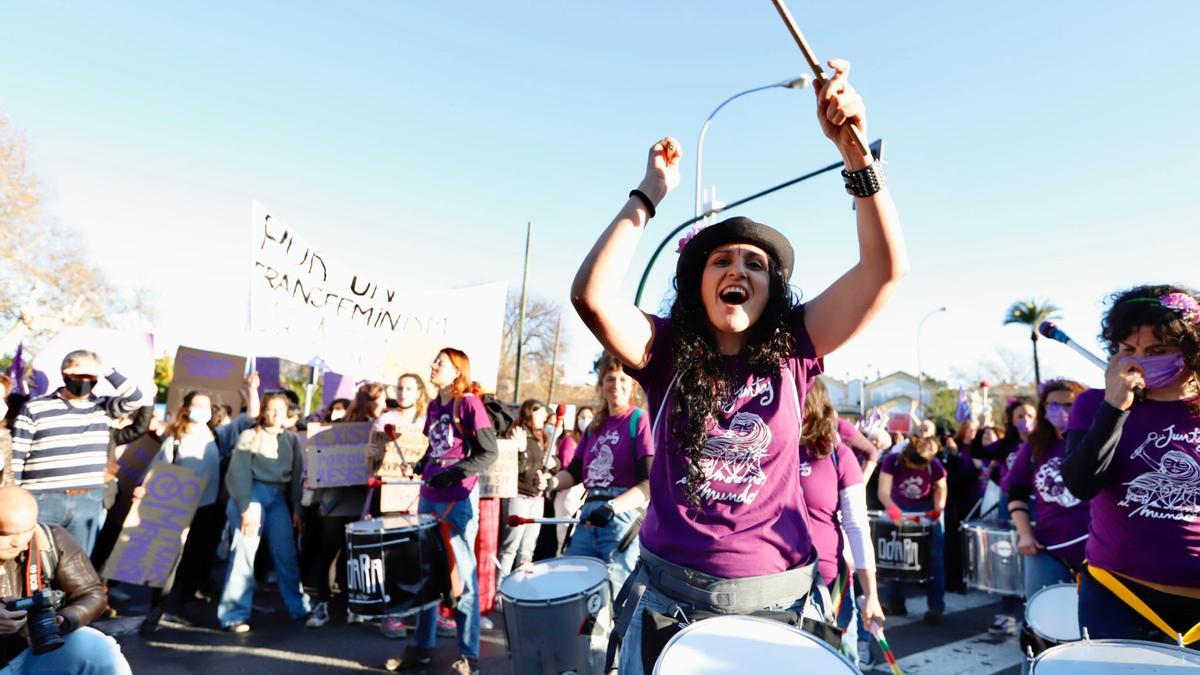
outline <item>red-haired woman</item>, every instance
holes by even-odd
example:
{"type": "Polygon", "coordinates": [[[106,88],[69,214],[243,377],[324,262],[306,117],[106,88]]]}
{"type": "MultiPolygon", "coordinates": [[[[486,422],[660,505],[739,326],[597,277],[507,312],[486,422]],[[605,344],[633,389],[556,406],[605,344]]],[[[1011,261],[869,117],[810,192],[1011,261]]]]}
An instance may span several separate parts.
{"type": "MultiPolygon", "coordinates": [[[[438,389],[438,396],[428,405],[424,432],[429,440],[429,450],[418,465],[424,481],[418,511],[434,515],[451,528],[450,542],[458,574],[462,582],[462,594],[454,608],[459,658],[452,666],[453,672],[468,675],[478,672],[480,617],[477,570],[474,549],[478,525],[478,492],[475,488],[480,473],[494,462],[498,455],[495,433],[483,404],[471,384],[470,363],[466,353],[447,347],[440,351],[431,366],[430,383],[438,389]]],[[[438,608],[432,607],[420,612],[411,645],[402,657],[388,660],[387,670],[425,670],[432,662],[432,653],[436,640],[438,608]]]]}
{"type": "Polygon", "coordinates": [[[1087,566],[1080,583],[1079,621],[1092,638],[1156,640],[1194,645],[1200,640],[1200,296],[1194,290],[1172,285],[1140,286],[1115,294],[1102,323],[1102,337],[1111,355],[1104,390],[1089,390],[1076,397],[1067,429],[1067,450],[1062,473],[1067,488],[1077,497],[1090,500],[1090,529],[1086,548],[1087,566]],[[1130,595],[1144,605],[1135,610],[1130,595]]]}

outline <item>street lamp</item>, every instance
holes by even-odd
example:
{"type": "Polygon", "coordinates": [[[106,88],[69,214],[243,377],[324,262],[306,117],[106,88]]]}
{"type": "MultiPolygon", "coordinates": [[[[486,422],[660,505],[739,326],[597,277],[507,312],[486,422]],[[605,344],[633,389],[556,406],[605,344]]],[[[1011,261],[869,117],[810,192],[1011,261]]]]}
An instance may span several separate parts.
{"type": "Polygon", "coordinates": [[[926,321],[933,316],[939,313],[948,311],[946,305],[933,310],[924,316],[919,322],[917,332],[917,354],[918,376],[918,403],[924,407],[923,372],[921,362],[921,339],[923,327],[926,321]]]}
{"type": "Polygon", "coordinates": [[[698,139],[696,157],[695,204],[695,210],[694,215],[697,219],[701,216],[702,162],[703,145],[707,131],[714,117],[724,106],[736,99],[749,94],[775,88],[803,89],[811,82],[812,77],[808,75],[802,75],[793,79],[745,90],[730,97],[716,107],[704,122],[698,139]]]}

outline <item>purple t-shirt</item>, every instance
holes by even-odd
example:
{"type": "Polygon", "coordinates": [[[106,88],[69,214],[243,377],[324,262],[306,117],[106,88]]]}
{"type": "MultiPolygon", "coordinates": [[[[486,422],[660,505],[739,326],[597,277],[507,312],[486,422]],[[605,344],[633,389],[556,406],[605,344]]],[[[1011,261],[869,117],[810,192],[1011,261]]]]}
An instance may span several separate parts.
{"type": "Polygon", "coordinates": [[[719,578],[741,578],[777,573],[800,567],[814,560],[806,509],[799,481],[799,433],[804,394],[822,367],[803,324],[803,308],[798,308],[789,321],[796,350],[783,367],[764,376],[752,376],[742,355],[725,357],[725,366],[734,396],[723,403],[712,425],[699,465],[706,479],[699,492],[699,507],[689,505],[685,492],[688,460],[679,447],[675,427],[681,423],[677,411],[671,320],[653,316],[654,336],[645,368],[629,372],[646,391],[651,413],[656,453],[650,473],[650,503],[641,533],[641,544],[661,558],[719,578]]]}
{"type": "Polygon", "coordinates": [[[1035,466],[1033,462],[1032,451],[1028,443],[1023,443],[1013,455],[1015,459],[1002,484],[1003,490],[1007,495],[1014,486],[1031,490],[1035,496],[1037,518],[1034,530],[1036,538],[1052,554],[1071,561],[1080,562],[1084,559],[1084,550],[1089,528],[1089,504],[1071,494],[1065,485],[1061,476],[1061,469],[1066,450],[1065,440],[1059,440],[1047,452],[1042,461],[1035,466]]]}
{"type": "MultiPolygon", "coordinates": [[[[460,432],[454,423],[453,415],[454,399],[444,404],[436,397],[428,406],[425,423],[425,433],[429,440],[429,448],[426,455],[426,467],[422,478],[426,481],[437,473],[465,458],[468,451],[460,432]]],[[[461,399],[459,405],[459,417],[462,429],[467,435],[473,435],[480,429],[491,428],[491,422],[479,397],[468,395],[461,399]]],[[[441,503],[466,499],[477,482],[478,476],[469,476],[457,485],[441,490],[432,488],[427,485],[421,485],[421,497],[429,501],[441,503]]]]}
{"type": "Polygon", "coordinates": [[[860,465],[870,461],[878,462],[880,451],[868,438],[849,421],[839,417],[837,425],[837,432],[844,444],[850,447],[860,465]]]}
{"type": "Polygon", "coordinates": [[[570,465],[576,454],[579,443],[572,434],[564,434],[559,442],[558,455],[559,469],[564,468],[570,465]]]}
{"type": "Polygon", "coordinates": [[[630,438],[629,433],[630,419],[636,409],[632,407],[620,414],[607,417],[598,430],[588,430],[582,439],[576,454],[581,458],[583,483],[588,489],[633,488],[638,482],[637,466],[640,459],[653,456],[654,452],[648,415],[643,411],[638,418],[636,437],[630,438]]]}
{"type": "Polygon", "coordinates": [[[850,486],[863,483],[862,473],[851,447],[840,445],[836,448],[837,458],[836,466],[832,455],[819,459],[814,458],[803,444],[800,448],[799,474],[811,527],[811,537],[819,556],[819,568],[822,578],[829,585],[837,579],[844,542],[838,517],[840,491],[850,486]]]}
{"type": "Polygon", "coordinates": [[[891,498],[902,511],[915,512],[924,512],[933,509],[933,485],[948,474],[938,458],[932,458],[928,466],[918,469],[909,468],[902,461],[902,452],[893,452],[886,456],[880,464],[880,471],[892,475],[893,479],[891,491],[891,498]]]}
{"type": "MultiPolygon", "coordinates": [[[[1188,403],[1145,400],[1135,405],[1126,417],[1115,453],[1106,474],[1104,488],[1090,500],[1091,522],[1086,551],[1089,564],[1153,583],[1191,587],[1200,587],[1200,418],[1190,412],[1188,403]]],[[[1104,390],[1089,390],[1076,397],[1067,431],[1087,431],[1104,400],[1104,390]]]]}

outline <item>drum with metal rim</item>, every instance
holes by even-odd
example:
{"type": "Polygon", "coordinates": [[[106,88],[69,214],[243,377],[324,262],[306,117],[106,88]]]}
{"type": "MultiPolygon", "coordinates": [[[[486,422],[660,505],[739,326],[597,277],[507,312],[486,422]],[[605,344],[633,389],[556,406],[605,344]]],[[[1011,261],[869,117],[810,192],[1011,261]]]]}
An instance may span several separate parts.
{"type": "Polygon", "coordinates": [[[400,515],[353,522],[346,526],[346,560],[348,609],[352,619],[366,619],[411,613],[440,602],[440,594],[435,578],[437,560],[442,551],[436,528],[437,522],[433,515],[400,515]]]}
{"type": "Polygon", "coordinates": [[[1045,587],[1034,593],[1026,602],[1025,619],[1020,638],[1020,643],[1023,653],[1031,652],[1035,656],[1052,647],[1082,639],[1078,618],[1078,590],[1075,584],[1063,583],[1045,587]]]}
{"type": "Polygon", "coordinates": [[[1031,667],[1031,675],[1183,675],[1200,672],[1200,652],[1189,649],[1153,642],[1130,640],[1083,640],[1049,648],[1034,660],[1031,667]]]}
{"type": "Polygon", "coordinates": [[[932,551],[932,522],[923,516],[914,514],[905,515],[899,524],[895,523],[882,511],[868,512],[872,540],[875,547],[876,575],[879,579],[904,582],[924,583],[932,577],[931,555],[932,551]]]}
{"type": "Polygon", "coordinates": [[[966,584],[973,588],[996,594],[1024,597],[1023,557],[1018,550],[1019,535],[1010,522],[973,520],[961,524],[961,534],[964,550],[964,571],[966,584]]]}
{"type": "Polygon", "coordinates": [[[667,642],[654,667],[653,675],[741,675],[749,673],[798,672],[829,674],[853,674],[859,672],[848,659],[823,640],[792,626],[760,617],[748,616],[720,616],[695,622],[682,629],[667,642]]]}

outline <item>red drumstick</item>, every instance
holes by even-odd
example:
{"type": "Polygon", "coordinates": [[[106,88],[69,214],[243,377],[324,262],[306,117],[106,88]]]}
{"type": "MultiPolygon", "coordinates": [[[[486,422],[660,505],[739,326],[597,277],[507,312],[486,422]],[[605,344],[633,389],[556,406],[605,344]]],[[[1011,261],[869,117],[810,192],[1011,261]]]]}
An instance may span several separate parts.
{"type": "Polygon", "coordinates": [[[389,477],[379,477],[373,476],[368,478],[366,484],[368,488],[377,488],[383,485],[420,485],[423,481],[412,479],[408,479],[389,477]]]}
{"type": "Polygon", "coordinates": [[[564,525],[579,524],[581,521],[577,518],[527,518],[515,515],[510,515],[507,520],[507,524],[511,527],[533,524],[550,525],[564,525]]]}

